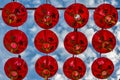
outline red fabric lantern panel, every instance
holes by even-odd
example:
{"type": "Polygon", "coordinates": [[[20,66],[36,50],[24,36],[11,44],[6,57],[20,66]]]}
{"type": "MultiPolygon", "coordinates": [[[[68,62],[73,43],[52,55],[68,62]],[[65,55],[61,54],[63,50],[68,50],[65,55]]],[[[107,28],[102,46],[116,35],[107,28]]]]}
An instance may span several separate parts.
{"type": "Polygon", "coordinates": [[[11,2],[6,5],[5,6],[2,11],[2,17],[5,23],[10,26],[15,27],[21,26],[26,20],[27,18],[27,11],[25,7],[20,3],[16,2],[11,2]]]}
{"type": "Polygon", "coordinates": [[[4,37],[4,45],[7,50],[14,54],[19,54],[25,50],[28,44],[28,40],[26,34],[23,32],[19,30],[11,30],[7,32],[4,37]]]}
{"type": "Polygon", "coordinates": [[[28,68],[26,63],[23,59],[15,57],[13,58],[8,59],[6,63],[5,64],[4,69],[6,74],[10,79],[11,80],[22,80],[26,75],[28,71],[28,68]]]}
{"type": "Polygon", "coordinates": [[[39,58],[36,63],[35,66],[36,71],[41,77],[46,78],[46,79],[51,77],[54,76],[58,69],[58,65],[57,62],[53,57],[49,56],[43,56],[39,58]]]}
{"type": "Polygon", "coordinates": [[[101,53],[107,53],[113,50],[116,44],[116,38],[115,37],[110,31],[106,30],[101,30],[97,32],[96,32],[93,37],[92,42],[92,44],[95,50],[101,53]]]}
{"type": "Polygon", "coordinates": [[[89,14],[88,10],[84,5],[79,3],[77,3],[70,5],[65,11],[64,15],[65,21],[66,19],[67,24],[73,28],[81,28],[82,27],[88,22],[89,14]]]}
{"type": "Polygon", "coordinates": [[[94,14],[94,20],[97,26],[101,28],[111,28],[112,27],[117,23],[118,19],[118,13],[115,7],[109,4],[103,4],[99,6],[98,7],[95,11],[94,14]]]}
{"type": "Polygon", "coordinates": [[[47,29],[49,29],[55,26],[57,23],[59,19],[59,15],[58,11],[55,7],[50,4],[42,4],[44,5],[40,5],[36,10],[34,15],[36,23],[42,28],[47,29]]]}
{"type": "Polygon", "coordinates": [[[73,58],[70,58],[64,63],[63,68],[64,74],[69,78],[73,80],[77,80],[81,78],[85,75],[86,69],[86,67],[83,61],[80,59],[76,57],[71,57],[73,58]]]}
{"type": "Polygon", "coordinates": [[[55,33],[49,30],[43,30],[39,32],[36,36],[34,42],[35,46],[39,51],[47,54],[52,52],[57,48],[58,44],[58,39],[55,33]]]}
{"type": "Polygon", "coordinates": [[[106,79],[107,78],[113,73],[114,69],[114,65],[111,60],[107,59],[109,58],[102,57],[97,59],[93,62],[92,67],[92,72],[95,77],[101,79],[106,79]]]}
{"type": "Polygon", "coordinates": [[[68,52],[72,54],[77,55],[83,52],[83,50],[84,52],[87,47],[88,43],[86,36],[82,33],[80,32],[71,32],[65,37],[64,44],[65,48],[68,52]]]}

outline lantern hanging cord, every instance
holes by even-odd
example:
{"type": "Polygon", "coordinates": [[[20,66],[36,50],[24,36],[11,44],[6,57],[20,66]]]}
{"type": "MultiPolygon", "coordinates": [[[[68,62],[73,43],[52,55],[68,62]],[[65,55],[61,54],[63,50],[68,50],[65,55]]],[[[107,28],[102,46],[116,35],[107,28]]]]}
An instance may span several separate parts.
{"type": "Polygon", "coordinates": [[[14,2],[16,0],[11,0],[14,2]]]}
{"type": "Polygon", "coordinates": [[[106,28],[102,27],[102,31],[103,30],[106,28]]]}
{"type": "Polygon", "coordinates": [[[107,3],[105,2],[107,1],[103,0],[104,3],[107,3]]]}
{"type": "Polygon", "coordinates": [[[46,0],[46,5],[48,2],[48,0],[46,0]]]}
{"type": "Polygon", "coordinates": [[[18,26],[17,29],[18,31],[18,26]]]}
{"type": "Polygon", "coordinates": [[[77,32],[77,28],[74,28],[74,32],[77,32]]]}
{"type": "Polygon", "coordinates": [[[21,58],[21,55],[18,55],[18,58],[21,58]]]}
{"type": "Polygon", "coordinates": [[[100,58],[102,55],[102,53],[100,53],[100,58]]]}
{"type": "Polygon", "coordinates": [[[74,53],[73,55],[73,59],[75,57],[74,53]]]}
{"type": "Polygon", "coordinates": [[[76,0],[75,0],[75,4],[76,2],[76,0]]]}

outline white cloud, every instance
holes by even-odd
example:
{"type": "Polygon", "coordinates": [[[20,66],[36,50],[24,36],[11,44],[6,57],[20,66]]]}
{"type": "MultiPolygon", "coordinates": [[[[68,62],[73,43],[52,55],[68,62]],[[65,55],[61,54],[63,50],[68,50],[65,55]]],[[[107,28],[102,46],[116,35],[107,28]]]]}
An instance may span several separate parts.
{"type": "Polygon", "coordinates": [[[115,66],[116,64],[119,60],[120,56],[119,56],[115,53],[118,53],[114,50],[106,54],[102,54],[103,58],[104,56],[108,58],[112,61],[115,66]]]}
{"type": "Polygon", "coordinates": [[[41,4],[41,0],[33,0],[32,4],[34,4],[34,7],[39,7],[41,4]]]}
{"type": "MultiPolygon", "coordinates": [[[[70,32],[70,28],[72,31],[72,28],[68,27],[64,19],[64,11],[59,11],[60,15],[60,23],[59,21],[60,26],[56,26],[58,27],[53,29],[53,30],[57,35],[59,39],[59,43],[58,50],[59,55],[55,54],[56,55],[50,55],[57,59],[58,60],[59,70],[54,77],[51,78],[51,80],[68,80],[68,78],[62,73],[61,73],[63,68],[64,60],[66,60],[72,55],[65,50],[63,41],[64,41],[65,36],[70,32]],[[66,59],[63,60],[63,57],[66,57],[66,59]],[[59,51],[60,49],[60,53],[59,51]]],[[[87,50],[82,54],[81,54],[77,56],[83,60],[83,61],[87,61],[85,63],[88,69],[83,79],[86,80],[99,80],[93,76],[90,69],[89,69],[91,66],[94,60],[92,59],[97,59],[97,55],[96,54],[92,49],[92,48],[88,46],[87,50]],[[89,60],[86,59],[90,58],[89,59],[89,60]]],[[[29,37],[33,40],[28,42],[33,42],[34,40],[35,35],[39,32],[41,28],[37,25],[36,24],[34,20],[34,11],[29,11],[28,16],[28,21],[25,23],[27,27],[26,28],[22,27],[20,27],[26,30],[24,31],[29,31],[28,36],[32,36],[33,37],[29,37]],[[33,27],[29,27],[28,24],[31,26],[33,27]],[[33,23],[33,25],[30,24],[33,23]]],[[[34,65],[37,60],[41,55],[40,54],[30,55],[31,53],[35,53],[36,50],[34,46],[29,45],[29,47],[21,54],[23,59],[28,60],[29,64],[28,64],[30,71],[33,71],[34,67],[34,65]]],[[[93,10],[88,12],[90,12],[90,14],[89,21],[85,27],[80,29],[82,33],[83,32],[86,35],[90,45],[91,43],[92,37],[95,33],[95,28],[97,31],[98,27],[95,24],[93,18],[93,10]]],[[[1,69],[3,68],[5,62],[10,58],[18,56],[10,53],[6,50],[4,50],[3,46],[4,45],[0,46],[0,57],[1,63],[0,63],[2,67],[1,69]]],[[[101,4],[102,4],[104,0],[77,0],[78,3],[82,3],[86,6],[96,7],[101,4]]],[[[114,64],[117,64],[120,60],[120,55],[116,53],[119,53],[115,51],[115,48],[112,52],[105,54],[101,55],[107,57],[111,60],[112,60],[114,64]]],[[[63,0],[64,4],[60,3],[61,0],[51,0],[53,1],[52,4],[58,7],[66,7],[74,3],[74,0],[63,0]]],[[[29,3],[25,4],[26,7],[36,7],[40,5],[43,1],[39,0],[35,0],[31,1],[32,0],[25,0],[29,3]],[[33,4],[34,5],[29,5],[29,4],[33,4]]],[[[118,41],[120,41],[120,22],[119,22],[116,24],[117,28],[114,33],[115,34],[118,41]]],[[[0,26],[1,36],[3,36],[5,35],[1,32],[8,30],[8,26],[7,28],[5,24],[4,24],[2,20],[0,20],[0,26]]],[[[114,69],[117,71],[115,72],[117,75],[117,79],[110,78],[110,80],[116,80],[120,79],[120,68],[118,69],[114,69]]],[[[6,80],[9,78],[6,78],[5,74],[1,74],[0,75],[0,80],[6,80]]],[[[116,5],[118,4],[117,1],[119,0],[111,0],[111,2],[112,5],[116,5]]],[[[26,76],[25,80],[26,80],[30,79],[30,76],[26,76]]],[[[120,47],[118,43],[116,48],[120,50],[120,47]]],[[[34,76],[36,74],[30,73],[29,74],[34,76]]],[[[1,40],[0,45],[4,43],[1,40]]],[[[3,73],[3,72],[5,70],[0,70],[3,73]]],[[[0,37],[2,40],[3,38],[4,37],[0,37]]],[[[6,1],[4,1],[5,3],[3,4],[6,4],[6,1]]],[[[1,16],[1,11],[0,10],[0,14],[1,16]]],[[[39,79],[35,79],[33,80],[37,80],[39,79]]],[[[109,3],[110,3],[110,2],[106,2],[109,3]]],[[[1,17],[0,18],[2,19],[1,17]]]]}
{"type": "Polygon", "coordinates": [[[86,74],[84,79],[87,80],[97,80],[93,75],[91,72],[91,71],[90,69],[88,73],[88,70],[86,73],[88,74],[86,74]]]}
{"type": "Polygon", "coordinates": [[[25,7],[28,8],[31,6],[28,4],[26,4],[25,7]]]}
{"type": "Polygon", "coordinates": [[[31,60],[32,63],[35,63],[40,57],[39,53],[38,55],[37,53],[31,60]]]}
{"type": "Polygon", "coordinates": [[[57,35],[60,36],[63,40],[65,37],[69,32],[66,30],[64,30],[60,33],[62,34],[57,35]]]}
{"type": "Polygon", "coordinates": [[[61,4],[59,4],[61,3],[56,0],[49,0],[53,3],[51,4],[57,7],[63,7],[63,5],[61,4]]]}
{"type": "Polygon", "coordinates": [[[117,80],[119,80],[120,78],[120,66],[116,73],[117,75],[117,80]]]}
{"type": "Polygon", "coordinates": [[[86,29],[85,31],[86,37],[87,35],[88,42],[92,43],[90,42],[92,42],[92,38],[95,33],[93,29],[92,28],[90,29],[86,29]]]}
{"type": "Polygon", "coordinates": [[[93,0],[88,0],[87,2],[89,6],[94,6],[95,5],[95,1],[93,0]]]}
{"type": "Polygon", "coordinates": [[[64,75],[57,73],[54,78],[54,80],[59,80],[57,79],[62,80],[66,80],[65,77],[62,76],[64,75]]]}
{"type": "Polygon", "coordinates": [[[36,4],[40,4],[42,2],[39,0],[35,0],[31,3],[36,4]]]}
{"type": "Polygon", "coordinates": [[[39,29],[38,28],[40,27],[36,26],[38,27],[34,26],[28,30],[30,30],[30,33],[34,33],[38,32],[39,29]]]}
{"type": "Polygon", "coordinates": [[[59,46],[57,47],[62,48],[64,48],[64,45],[62,40],[60,38],[59,40],[59,46]]]}
{"type": "Polygon", "coordinates": [[[7,76],[5,76],[2,74],[0,74],[0,80],[4,80],[2,79],[7,78],[8,80],[7,76]]]}
{"type": "Polygon", "coordinates": [[[115,6],[119,4],[118,3],[116,0],[111,0],[111,4],[115,6]]]}

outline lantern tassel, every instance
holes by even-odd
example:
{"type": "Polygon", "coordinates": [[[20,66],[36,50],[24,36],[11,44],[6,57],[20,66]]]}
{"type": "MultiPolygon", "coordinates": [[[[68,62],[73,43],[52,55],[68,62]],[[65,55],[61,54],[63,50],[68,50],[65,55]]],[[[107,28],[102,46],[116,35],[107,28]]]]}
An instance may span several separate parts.
{"type": "Polygon", "coordinates": [[[44,79],[44,80],[48,80],[48,79],[47,75],[44,79]]]}
{"type": "Polygon", "coordinates": [[[10,80],[13,80],[13,78],[10,78],[10,80]]]}

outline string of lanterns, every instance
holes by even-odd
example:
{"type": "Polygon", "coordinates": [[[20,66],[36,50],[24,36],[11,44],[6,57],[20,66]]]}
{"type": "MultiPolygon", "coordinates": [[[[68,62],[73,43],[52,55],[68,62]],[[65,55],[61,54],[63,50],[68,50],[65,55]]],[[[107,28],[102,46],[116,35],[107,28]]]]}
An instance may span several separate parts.
{"type": "Polygon", "coordinates": [[[65,75],[69,78],[73,80],[77,80],[83,77],[86,71],[86,66],[84,62],[79,58],[74,56],[75,55],[77,55],[83,53],[87,47],[88,43],[86,36],[81,32],[78,32],[77,29],[82,27],[87,23],[89,15],[88,9],[82,4],[78,3],[77,3],[70,5],[65,11],[64,16],[67,23],[70,27],[74,28],[74,31],[67,34],[67,35],[64,40],[64,45],[66,50],[71,54],[73,54],[73,57],[70,58],[66,61],[65,62],[63,66],[63,70],[65,75]]]}
{"type": "Polygon", "coordinates": [[[35,65],[35,69],[38,74],[46,80],[51,77],[54,76],[58,69],[58,64],[56,60],[52,57],[47,54],[49,54],[56,50],[56,49],[58,45],[58,39],[57,35],[52,31],[47,29],[49,29],[55,27],[55,26],[57,23],[59,18],[59,14],[56,8],[50,4],[42,4],[44,5],[40,5],[35,11],[35,15],[34,15],[36,23],[42,28],[46,30],[44,30],[40,31],[36,36],[34,42],[35,46],[38,50],[39,51],[48,55],[41,57],[37,60],[37,61],[35,65]]]}
{"type": "MultiPolygon", "coordinates": [[[[18,57],[15,57],[8,59],[4,66],[4,69],[6,74],[10,80],[21,80],[27,75],[28,69],[27,63],[22,59],[20,54],[26,49],[28,44],[28,40],[26,34],[22,31],[18,30],[18,27],[24,24],[27,19],[27,11],[25,7],[21,3],[14,1],[12,2],[11,2],[6,5],[5,6],[2,11],[2,17],[4,22],[9,26],[16,28],[7,32],[4,37],[4,45],[5,47],[10,53],[18,55],[18,57]]],[[[78,3],[74,3],[66,8],[64,15],[65,20],[68,25],[72,28],[74,29],[74,31],[67,34],[64,40],[64,46],[67,51],[74,56],[66,60],[63,66],[63,71],[66,77],[73,80],[78,80],[82,78],[85,75],[86,71],[86,66],[84,62],[79,58],[78,59],[77,55],[81,54],[86,50],[88,43],[88,41],[86,37],[83,33],[78,31],[78,29],[83,27],[87,24],[89,16],[89,12],[87,8],[82,4],[78,3]]],[[[58,64],[56,60],[51,56],[49,54],[55,51],[58,45],[59,41],[57,36],[53,31],[49,30],[54,27],[58,23],[59,19],[59,15],[58,11],[53,5],[49,4],[46,3],[39,6],[35,11],[34,18],[39,27],[43,28],[45,30],[39,31],[34,40],[34,44],[37,50],[45,54],[46,55],[41,57],[36,61],[35,68],[35,69],[38,75],[42,77],[46,80],[55,75],[58,69],[58,64]]],[[[101,28],[101,30],[100,30],[93,35],[92,42],[93,47],[96,51],[100,53],[100,55],[103,54],[107,53],[111,51],[115,48],[116,43],[116,39],[112,32],[111,32],[105,29],[111,28],[117,23],[118,19],[118,13],[116,9],[112,5],[108,4],[103,4],[99,6],[98,7],[94,13],[94,20],[97,26],[101,28]]],[[[95,77],[100,79],[104,79],[107,78],[113,73],[114,69],[114,65],[110,59],[103,57],[100,56],[100,58],[96,59],[93,63],[91,67],[92,72],[95,77]]]]}
{"type": "Polygon", "coordinates": [[[21,3],[15,2],[11,2],[6,5],[5,6],[2,11],[2,17],[4,21],[7,25],[17,29],[14,29],[7,32],[4,37],[4,45],[7,50],[11,53],[18,55],[18,57],[15,57],[8,59],[4,66],[4,69],[6,74],[9,79],[10,77],[10,80],[21,80],[27,75],[28,69],[27,63],[22,59],[20,54],[25,50],[28,44],[28,39],[25,33],[19,30],[18,30],[19,25],[20,26],[26,21],[27,17],[27,13],[26,9],[21,3]]]}
{"type": "MultiPolygon", "coordinates": [[[[94,34],[93,38],[92,39],[92,44],[95,50],[101,54],[104,54],[112,51],[114,48],[116,44],[116,39],[114,35],[109,31],[105,29],[107,29],[112,27],[117,23],[118,19],[118,13],[117,11],[112,5],[108,4],[103,4],[99,6],[98,7],[95,11],[94,14],[94,20],[97,26],[103,29],[101,30],[100,30],[94,34]]],[[[107,78],[113,73],[114,69],[114,65],[110,59],[103,57],[101,57],[97,59],[93,62],[92,67],[92,72],[94,76],[100,79],[105,79],[107,78]]]]}

